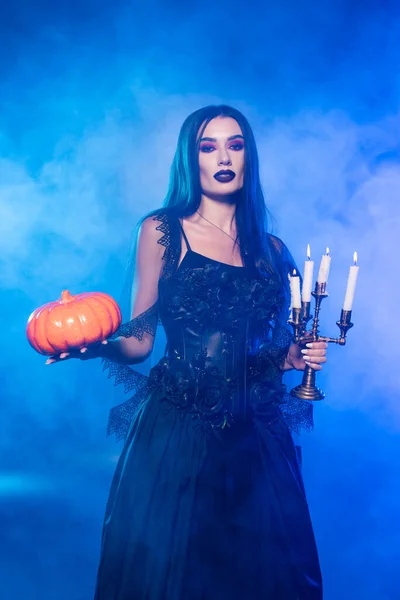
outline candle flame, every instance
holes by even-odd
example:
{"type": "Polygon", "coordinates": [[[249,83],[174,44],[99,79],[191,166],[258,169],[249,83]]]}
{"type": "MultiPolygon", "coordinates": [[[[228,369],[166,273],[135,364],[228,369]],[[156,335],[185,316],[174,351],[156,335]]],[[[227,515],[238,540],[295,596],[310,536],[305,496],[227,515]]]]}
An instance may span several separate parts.
{"type": "Polygon", "coordinates": [[[328,246],[326,249],[326,255],[330,256],[328,255],[330,255],[330,250],[328,246]]]}
{"type": "Polygon", "coordinates": [[[309,243],[307,246],[307,257],[309,261],[311,258],[310,245],[309,243]]]}
{"type": "Polygon", "coordinates": [[[357,251],[355,251],[353,255],[353,259],[354,265],[357,265],[358,257],[357,251]]]}
{"type": "Polygon", "coordinates": [[[293,277],[297,276],[297,272],[296,269],[293,269],[292,277],[293,275],[293,277]]]}

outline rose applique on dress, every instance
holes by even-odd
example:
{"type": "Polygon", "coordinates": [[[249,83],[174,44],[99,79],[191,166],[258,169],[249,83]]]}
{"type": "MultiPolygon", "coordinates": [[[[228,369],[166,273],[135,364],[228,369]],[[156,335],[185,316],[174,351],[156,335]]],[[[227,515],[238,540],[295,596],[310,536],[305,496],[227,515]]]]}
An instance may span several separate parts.
{"type": "Polygon", "coordinates": [[[261,275],[250,277],[244,272],[237,276],[239,269],[231,270],[222,264],[207,264],[204,268],[187,270],[183,269],[177,273],[174,295],[169,298],[167,308],[173,319],[177,321],[184,321],[196,331],[204,328],[216,326],[225,331],[237,331],[243,322],[250,318],[258,323],[258,329],[266,327],[269,321],[278,315],[284,303],[282,292],[274,276],[266,277],[261,275]]]}

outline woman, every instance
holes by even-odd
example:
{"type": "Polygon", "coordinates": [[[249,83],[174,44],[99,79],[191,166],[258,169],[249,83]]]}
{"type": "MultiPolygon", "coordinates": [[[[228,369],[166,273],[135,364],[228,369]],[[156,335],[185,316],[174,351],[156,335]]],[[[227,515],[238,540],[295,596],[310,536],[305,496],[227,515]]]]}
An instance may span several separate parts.
{"type": "Polygon", "coordinates": [[[291,369],[304,370],[306,362],[318,371],[326,360],[326,343],[316,342],[303,349],[292,342],[288,325],[288,274],[295,265],[283,241],[267,233],[267,215],[259,179],[257,150],[251,128],[241,112],[225,106],[211,106],[196,111],[183,123],[171,172],[170,188],[163,208],[142,219],[136,252],[132,319],[106,344],[51,358],[49,363],[70,357],[89,358],[102,355],[112,374],[136,392],[133,398],[112,411],[108,430],[126,438],[111,488],[104,524],[101,555],[95,600],[321,600],[322,594],[320,568],[296,450],[290,431],[311,420],[310,404],[289,399],[282,384],[282,372],[291,369]],[[158,321],[162,322],[168,340],[165,355],[151,371],[148,379],[127,366],[144,361],[152,351],[158,321]]]}

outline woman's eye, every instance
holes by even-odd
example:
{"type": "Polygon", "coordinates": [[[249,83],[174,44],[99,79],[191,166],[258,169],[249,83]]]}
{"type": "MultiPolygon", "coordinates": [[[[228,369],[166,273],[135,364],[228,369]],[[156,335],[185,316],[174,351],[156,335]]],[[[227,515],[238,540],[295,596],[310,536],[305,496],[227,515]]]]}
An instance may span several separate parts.
{"type": "Polygon", "coordinates": [[[202,145],[204,146],[201,146],[200,150],[203,152],[209,153],[210,152],[215,149],[214,148],[213,146],[208,146],[202,145]]]}
{"type": "MultiPolygon", "coordinates": [[[[213,146],[209,145],[204,145],[200,146],[200,151],[206,153],[210,153],[217,149],[213,146]]],[[[242,143],[234,143],[236,144],[231,144],[229,147],[230,150],[236,151],[240,151],[244,149],[244,144],[242,143]]]]}

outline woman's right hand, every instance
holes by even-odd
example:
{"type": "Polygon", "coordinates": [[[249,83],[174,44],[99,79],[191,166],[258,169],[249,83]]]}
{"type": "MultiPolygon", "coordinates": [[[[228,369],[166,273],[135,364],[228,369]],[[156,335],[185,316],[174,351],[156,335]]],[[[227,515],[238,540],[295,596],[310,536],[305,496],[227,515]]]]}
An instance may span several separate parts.
{"type": "Polygon", "coordinates": [[[106,354],[104,346],[108,344],[108,340],[104,340],[104,341],[84,347],[79,350],[76,350],[68,352],[64,352],[58,355],[51,356],[46,360],[45,364],[47,365],[67,360],[68,359],[74,358],[82,360],[87,360],[95,358],[102,358],[106,357],[106,354]]]}

